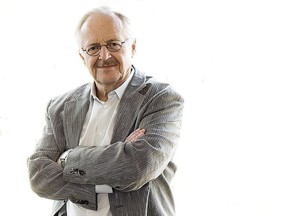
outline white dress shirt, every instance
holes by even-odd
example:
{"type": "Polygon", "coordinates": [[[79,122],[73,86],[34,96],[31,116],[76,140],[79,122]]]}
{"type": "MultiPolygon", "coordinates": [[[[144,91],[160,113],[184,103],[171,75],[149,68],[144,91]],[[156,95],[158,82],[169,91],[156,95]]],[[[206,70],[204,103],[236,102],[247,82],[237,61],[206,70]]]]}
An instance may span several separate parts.
{"type": "MultiPolygon", "coordinates": [[[[111,141],[114,125],[114,121],[117,110],[117,108],[121,98],[122,97],[127,86],[133,75],[134,71],[132,70],[127,80],[119,87],[113,91],[108,94],[108,100],[105,102],[99,100],[96,95],[96,88],[94,82],[92,83],[91,94],[91,102],[84,123],[81,134],[80,141],[79,145],[86,146],[96,146],[109,145],[111,141]]],[[[98,210],[96,211],[86,209],[79,205],[75,204],[68,200],[67,205],[67,216],[112,216],[108,197],[108,193],[113,193],[113,189],[107,185],[96,185],[95,188],[96,193],[98,193],[97,197],[98,205],[98,210]]]]}

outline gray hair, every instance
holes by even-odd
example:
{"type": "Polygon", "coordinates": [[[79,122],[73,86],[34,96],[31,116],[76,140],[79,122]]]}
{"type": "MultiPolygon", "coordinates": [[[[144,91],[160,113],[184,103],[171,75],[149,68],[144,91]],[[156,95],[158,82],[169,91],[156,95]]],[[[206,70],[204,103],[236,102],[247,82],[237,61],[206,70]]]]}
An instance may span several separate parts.
{"type": "Polygon", "coordinates": [[[126,33],[128,37],[133,38],[131,24],[129,18],[123,14],[112,10],[111,8],[107,7],[100,7],[98,8],[92,9],[92,10],[87,12],[81,19],[76,29],[75,34],[76,38],[78,43],[80,43],[80,35],[81,29],[84,24],[89,17],[94,14],[103,14],[109,16],[118,18],[123,29],[123,33],[124,31],[126,33]]]}

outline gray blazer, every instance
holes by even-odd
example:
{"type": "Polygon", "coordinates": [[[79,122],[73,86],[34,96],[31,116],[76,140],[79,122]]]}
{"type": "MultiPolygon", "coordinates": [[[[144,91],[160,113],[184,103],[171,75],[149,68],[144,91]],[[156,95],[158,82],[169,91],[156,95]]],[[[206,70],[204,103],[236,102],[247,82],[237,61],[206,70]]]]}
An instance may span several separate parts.
{"type": "Polygon", "coordinates": [[[112,141],[109,146],[85,147],[79,145],[79,139],[90,101],[91,84],[86,84],[72,91],[51,100],[47,107],[45,128],[33,154],[28,159],[29,176],[32,190],[40,196],[55,200],[52,215],[66,215],[66,203],[67,199],[89,209],[96,209],[95,185],[109,184],[114,190],[109,196],[109,200],[113,216],[168,216],[175,215],[173,198],[169,184],[176,171],[176,167],[172,160],[179,139],[183,106],[183,98],[166,84],[158,82],[135,69],[135,73],[126,90],[119,104],[112,141]],[[137,128],[145,128],[147,133],[137,141],[132,143],[125,142],[126,137],[137,128]],[[62,153],[69,149],[73,149],[70,153],[66,164],[64,168],[56,162],[62,153]]]}

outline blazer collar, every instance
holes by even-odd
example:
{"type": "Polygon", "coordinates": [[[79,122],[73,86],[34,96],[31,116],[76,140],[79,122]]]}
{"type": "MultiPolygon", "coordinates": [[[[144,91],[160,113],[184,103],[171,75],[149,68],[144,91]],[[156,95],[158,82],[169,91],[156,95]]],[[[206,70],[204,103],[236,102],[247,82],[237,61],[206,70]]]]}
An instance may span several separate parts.
{"type": "MultiPolygon", "coordinates": [[[[131,132],[136,129],[134,123],[130,123],[136,121],[137,115],[141,105],[145,97],[145,93],[141,90],[145,89],[146,76],[135,68],[134,69],[134,74],[124,93],[118,106],[117,114],[115,119],[115,123],[114,132],[112,138],[112,143],[119,141],[124,141],[131,132]]],[[[91,92],[91,84],[86,84],[76,92],[74,94],[71,99],[65,103],[64,108],[64,131],[67,141],[67,148],[73,148],[78,147],[82,129],[87,112],[89,108],[91,92]]]]}

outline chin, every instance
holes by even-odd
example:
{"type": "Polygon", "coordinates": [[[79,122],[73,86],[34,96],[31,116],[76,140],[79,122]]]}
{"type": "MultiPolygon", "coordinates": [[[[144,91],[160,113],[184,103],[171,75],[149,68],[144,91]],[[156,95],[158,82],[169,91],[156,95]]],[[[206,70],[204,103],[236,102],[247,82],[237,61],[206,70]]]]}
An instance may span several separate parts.
{"type": "Polygon", "coordinates": [[[119,82],[121,82],[122,78],[122,77],[109,77],[104,78],[101,78],[97,79],[97,82],[103,84],[112,85],[110,84],[115,84],[119,82]]]}

